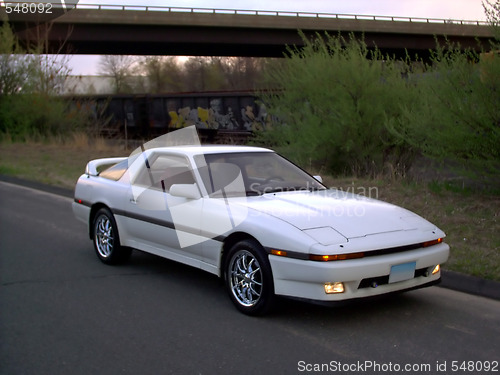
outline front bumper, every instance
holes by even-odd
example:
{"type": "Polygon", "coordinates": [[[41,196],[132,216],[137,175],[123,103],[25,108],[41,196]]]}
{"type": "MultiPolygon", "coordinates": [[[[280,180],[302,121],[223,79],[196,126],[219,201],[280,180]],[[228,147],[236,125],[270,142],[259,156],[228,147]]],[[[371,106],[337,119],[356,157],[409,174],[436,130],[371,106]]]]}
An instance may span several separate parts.
{"type": "Polygon", "coordinates": [[[434,246],[403,252],[363,258],[359,259],[325,262],[302,260],[272,255],[269,256],[273,274],[275,293],[279,295],[322,301],[340,301],[374,296],[432,285],[439,281],[442,272],[426,275],[425,271],[446,262],[449,256],[449,247],[445,242],[434,246]],[[391,266],[415,262],[415,277],[406,280],[392,283],[377,282],[378,287],[371,287],[371,280],[379,281],[386,280],[391,272],[391,266]],[[344,282],[344,292],[336,294],[325,294],[324,283],[344,282]]]}

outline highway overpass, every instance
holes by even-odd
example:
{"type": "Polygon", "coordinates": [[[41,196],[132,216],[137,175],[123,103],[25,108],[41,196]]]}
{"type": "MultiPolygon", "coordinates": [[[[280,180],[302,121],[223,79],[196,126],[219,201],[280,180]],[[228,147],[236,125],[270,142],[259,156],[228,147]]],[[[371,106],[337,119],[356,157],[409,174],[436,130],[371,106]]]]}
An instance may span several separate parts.
{"type": "MultiPolygon", "coordinates": [[[[403,56],[407,50],[413,57],[415,53],[424,58],[436,45],[436,37],[441,44],[447,39],[452,42],[461,44],[462,48],[489,49],[489,42],[493,36],[492,30],[485,22],[473,21],[459,21],[413,18],[400,18],[380,16],[360,16],[336,14],[204,9],[134,6],[111,6],[78,4],[73,10],[63,12],[49,23],[47,40],[53,52],[61,48],[63,53],[86,54],[172,55],[281,57],[286,50],[286,46],[303,45],[297,30],[302,30],[307,36],[327,32],[331,34],[353,35],[364,38],[369,47],[377,46],[384,52],[403,56]]],[[[36,25],[35,15],[11,14],[7,15],[5,5],[0,10],[1,19],[8,18],[22,42],[33,41],[40,30],[36,25]]]]}

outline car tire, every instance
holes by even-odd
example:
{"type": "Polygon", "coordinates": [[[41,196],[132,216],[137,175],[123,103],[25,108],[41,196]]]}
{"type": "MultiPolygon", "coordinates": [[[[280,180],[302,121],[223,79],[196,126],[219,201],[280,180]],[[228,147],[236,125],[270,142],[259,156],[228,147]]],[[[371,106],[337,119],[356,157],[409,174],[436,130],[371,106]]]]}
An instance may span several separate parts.
{"type": "Polygon", "coordinates": [[[274,287],[271,267],[267,255],[260,245],[254,241],[248,240],[244,240],[235,244],[229,251],[227,255],[224,268],[225,272],[225,282],[227,290],[232,301],[238,310],[248,315],[263,315],[271,310],[274,300],[274,287]]]}
{"type": "Polygon", "coordinates": [[[103,263],[110,264],[115,264],[122,263],[128,260],[131,254],[132,250],[121,246],[116,222],[110,210],[106,208],[101,208],[94,217],[93,224],[93,241],[95,250],[98,257],[103,263]]]}

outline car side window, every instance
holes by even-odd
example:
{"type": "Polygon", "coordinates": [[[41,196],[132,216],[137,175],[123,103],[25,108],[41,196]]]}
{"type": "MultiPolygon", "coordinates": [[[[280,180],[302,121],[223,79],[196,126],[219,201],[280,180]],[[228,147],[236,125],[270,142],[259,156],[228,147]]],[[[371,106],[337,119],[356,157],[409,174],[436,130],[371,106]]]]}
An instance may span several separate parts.
{"type": "Polygon", "coordinates": [[[145,187],[149,187],[153,189],[168,192],[173,184],[193,184],[195,181],[188,160],[183,157],[175,155],[167,155],[162,154],[158,155],[154,155],[147,160],[144,161],[144,165],[133,184],[145,187]]]}

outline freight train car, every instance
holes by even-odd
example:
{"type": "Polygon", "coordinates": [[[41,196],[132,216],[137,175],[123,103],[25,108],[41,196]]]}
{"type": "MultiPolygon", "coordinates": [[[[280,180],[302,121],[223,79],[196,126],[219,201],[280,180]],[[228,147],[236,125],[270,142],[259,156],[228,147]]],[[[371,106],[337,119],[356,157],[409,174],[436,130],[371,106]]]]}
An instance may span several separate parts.
{"type": "Polygon", "coordinates": [[[156,95],[129,95],[81,96],[72,99],[81,105],[85,104],[91,111],[96,120],[96,124],[100,124],[97,131],[100,135],[108,137],[125,137],[129,139],[150,139],[174,130],[188,126],[195,125],[204,141],[211,143],[243,143],[254,131],[264,129],[270,126],[271,120],[266,111],[265,107],[252,92],[225,92],[179,93],[156,95]]]}

